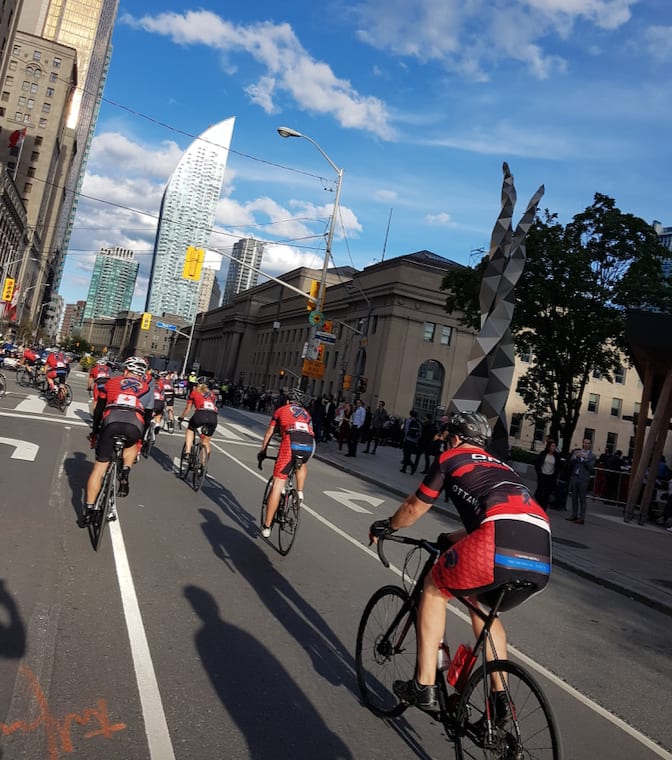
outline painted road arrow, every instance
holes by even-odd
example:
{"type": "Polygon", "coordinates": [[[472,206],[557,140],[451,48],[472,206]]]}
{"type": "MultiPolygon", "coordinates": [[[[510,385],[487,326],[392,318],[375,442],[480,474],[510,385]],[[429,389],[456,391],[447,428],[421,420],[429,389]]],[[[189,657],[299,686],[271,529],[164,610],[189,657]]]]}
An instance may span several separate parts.
{"type": "Polygon", "coordinates": [[[381,499],[365,494],[344,489],[341,491],[324,491],[325,495],[334,499],[348,508],[356,512],[362,513],[371,514],[370,510],[360,506],[355,502],[362,501],[373,507],[376,507],[383,503],[384,499],[381,499]]]}
{"type": "Polygon", "coordinates": [[[34,461],[37,455],[39,449],[39,445],[19,439],[0,437],[0,443],[14,447],[14,451],[11,456],[12,459],[18,459],[28,461],[34,461]]]}

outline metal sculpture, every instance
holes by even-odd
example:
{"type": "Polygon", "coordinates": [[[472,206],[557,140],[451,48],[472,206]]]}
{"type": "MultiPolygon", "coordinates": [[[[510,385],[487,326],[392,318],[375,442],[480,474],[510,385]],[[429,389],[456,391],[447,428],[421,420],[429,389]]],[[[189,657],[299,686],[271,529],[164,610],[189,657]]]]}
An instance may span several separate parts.
{"type": "Polygon", "coordinates": [[[491,452],[501,458],[507,459],[509,454],[508,435],[505,407],[513,377],[515,359],[513,341],[510,328],[514,307],[514,289],[524,269],[526,259],[524,240],[536,214],[538,204],[544,193],[544,185],[540,186],[529,202],[523,216],[514,231],[512,227],[512,217],[517,197],[512,174],[504,161],[500,212],[492,232],[488,262],[482,279],[480,293],[481,327],[475,338],[467,365],[468,375],[454,396],[450,406],[451,411],[480,411],[489,419],[493,432],[491,452]]]}

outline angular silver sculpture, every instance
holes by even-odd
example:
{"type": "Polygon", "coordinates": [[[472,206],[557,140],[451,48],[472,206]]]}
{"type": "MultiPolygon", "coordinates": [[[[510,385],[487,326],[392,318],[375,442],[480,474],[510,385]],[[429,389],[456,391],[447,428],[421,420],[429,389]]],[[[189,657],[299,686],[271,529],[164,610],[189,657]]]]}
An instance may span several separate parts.
{"type": "Polygon", "coordinates": [[[468,374],[450,404],[450,411],[480,411],[488,418],[493,430],[491,452],[506,460],[509,454],[508,435],[505,407],[513,377],[515,357],[510,327],[514,306],[514,288],[523,271],[526,259],[524,240],[536,214],[538,204],[544,193],[544,185],[540,186],[529,202],[525,212],[514,232],[512,226],[512,216],[517,197],[513,179],[506,161],[503,165],[502,207],[492,232],[488,262],[482,279],[480,293],[481,327],[475,339],[467,366],[468,374]]]}

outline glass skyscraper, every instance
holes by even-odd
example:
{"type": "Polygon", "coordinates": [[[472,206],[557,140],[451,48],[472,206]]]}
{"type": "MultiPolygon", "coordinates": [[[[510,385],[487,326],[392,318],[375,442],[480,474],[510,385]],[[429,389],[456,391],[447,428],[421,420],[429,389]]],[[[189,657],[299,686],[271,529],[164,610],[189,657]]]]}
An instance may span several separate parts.
{"type": "Polygon", "coordinates": [[[103,248],[96,257],[92,275],[87,299],[83,314],[83,319],[92,319],[105,316],[116,317],[119,311],[129,311],[139,268],[138,262],[134,261],[134,254],[132,250],[115,247],[110,249],[103,248]]]}
{"type": "Polygon", "coordinates": [[[249,268],[251,266],[258,270],[261,266],[264,248],[264,244],[260,241],[250,238],[239,239],[234,245],[232,253],[235,258],[230,260],[222,304],[229,303],[235,294],[255,286],[258,282],[259,272],[249,268]]]}
{"type": "Polygon", "coordinates": [[[167,183],[162,200],[152,262],[145,310],[159,317],[165,313],[193,320],[197,312],[199,283],[181,278],[188,246],[208,248],[218,200],[221,192],[235,119],[231,117],[207,129],[187,149],[167,183]]]}

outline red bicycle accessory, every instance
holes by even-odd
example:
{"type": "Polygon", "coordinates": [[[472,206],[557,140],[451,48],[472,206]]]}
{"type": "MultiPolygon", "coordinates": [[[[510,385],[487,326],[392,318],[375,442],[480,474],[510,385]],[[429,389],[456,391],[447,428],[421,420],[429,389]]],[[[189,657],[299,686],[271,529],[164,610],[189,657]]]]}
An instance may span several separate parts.
{"type": "Polygon", "coordinates": [[[471,646],[463,643],[458,647],[452,660],[446,677],[451,686],[455,687],[460,680],[466,666],[468,672],[471,666],[473,650],[471,646]]]}

